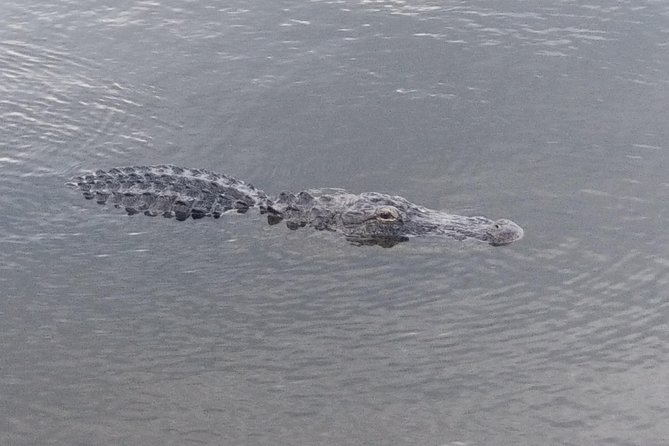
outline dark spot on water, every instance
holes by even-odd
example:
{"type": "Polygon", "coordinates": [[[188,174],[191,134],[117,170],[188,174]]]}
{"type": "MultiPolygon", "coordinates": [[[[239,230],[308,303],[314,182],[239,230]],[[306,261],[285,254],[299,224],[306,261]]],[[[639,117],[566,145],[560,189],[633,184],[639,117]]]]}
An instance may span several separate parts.
{"type": "Polygon", "coordinates": [[[281,216],[272,214],[268,214],[267,216],[267,220],[269,225],[275,225],[281,222],[283,219],[281,216]]]}
{"type": "Polygon", "coordinates": [[[191,213],[191,215],[194,220],[203,218],[206,216],[206,212],[204,210],[198,209],[193,209],[191,213]]]}
{"type": "Polygon", "coordinates": [[[190,213],[188,212],[179,211],[175,211],[175,216],[176,220],[180,221],[184,221],[189,218],[190,213]]]}

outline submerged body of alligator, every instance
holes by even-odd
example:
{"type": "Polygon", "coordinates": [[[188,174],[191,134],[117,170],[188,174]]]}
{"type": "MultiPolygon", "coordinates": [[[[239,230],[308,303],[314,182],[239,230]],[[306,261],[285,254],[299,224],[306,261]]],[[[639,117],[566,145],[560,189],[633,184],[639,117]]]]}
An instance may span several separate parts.
{"type": "Polygon", "coordinates": [[[244,213],[254,207],[267,216],[270,225],[284,221],[290,230],[305,227],[339,232],[355,244],[376,244],[388,247],[413,237],[424,236],[446,237],[459,240],[474,239],[496,246],[509,244],[523,237],[523,229],[508,219],[493,220],[483,217],[467,217],[429,209],[414,204],[401,197],[372,192],[352,195],[341,189],[308,190],[296,194],[285,192],[272,199],[249,183],[201,169],[190,169],[171,166],[114,168],[107,171],[99,170],[92,174],[75,177],[68,184],[79,188],[86,199],[93,199],[102,204],[109,203],[124,209],[130,214],[143,213],[150,216],[160,215],[181,220],[208,217],[218,218],[226,212],[244,213]]]}

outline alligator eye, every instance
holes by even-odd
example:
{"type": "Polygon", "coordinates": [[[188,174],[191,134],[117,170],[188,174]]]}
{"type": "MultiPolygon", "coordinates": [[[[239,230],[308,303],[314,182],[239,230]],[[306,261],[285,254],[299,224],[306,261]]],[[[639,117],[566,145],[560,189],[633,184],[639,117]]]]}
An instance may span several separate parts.
{"type": "Polygon", "coordinates": [[[389,207],[387,208],[381,208],[377,213],[377,217],[380,221],[385,222],[391,222],[401,220],[401,216],[398,210],[394,208],[389,207]]]}

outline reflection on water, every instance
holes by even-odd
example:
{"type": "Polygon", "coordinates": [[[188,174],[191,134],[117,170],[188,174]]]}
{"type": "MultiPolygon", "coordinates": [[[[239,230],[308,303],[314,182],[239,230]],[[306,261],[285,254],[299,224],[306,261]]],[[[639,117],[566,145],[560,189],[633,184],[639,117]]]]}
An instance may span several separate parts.
{"type": "Polygon", "coordinates": [[[130,147],[150,146],[150,139],[143,129],[134,128],[134,121],[142,120],[142,105],[135,101],[147,99],[139,91],[130,91],[121,84],[96,78],[102,74],[101,67],[83,59],[72,57],[65,53],[29,43],[12,40],[0,41],[0,75],[3,80],[0,90],[3,96],[0,110],[6,133],[9,137],[5,142],[10,150],[2,159],[2,163],[21,164],[39,159],[43,171],[52,162],[52,158],[67,150],[75,156],[113,153],[122,154],[130,147]],[[109,141],[108,134],[122,133],[122,141],[109,141]]]}
{"type": "Polygon", "coordinates": [[[667,7],[661,4],[550,2],[333,1],[264,3],[166,1],[105,5],[94,2],[83,12],[77,3],[10,2],[0,24],[0,115],[3,121],[0,161],[0,286],[1,373],[0,444],[387,444],[426,445],[555,444],[660,445],[669,435],[665,377],[669,366],[668,238],[663,225],[669,192],[665,169],[667,81],[667,7]],[[269,192],[333,186],[398,194],[418,203],[464,215],[497,215],[511,218],[525,228],[525,238],[507,248],[467,242],[410,241],[388,249],[352,246],[330,233],[270,226],[256,213],[184,222],[128,216],[85,200],[63,186],[68,177],[81,170],[166,162],[220,171],[250,182],[269,192]]]}

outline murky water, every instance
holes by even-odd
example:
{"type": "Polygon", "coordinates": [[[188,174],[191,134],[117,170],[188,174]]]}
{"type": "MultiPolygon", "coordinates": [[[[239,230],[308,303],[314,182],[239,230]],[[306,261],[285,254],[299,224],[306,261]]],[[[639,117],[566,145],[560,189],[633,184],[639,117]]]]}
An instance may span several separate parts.
{"type": "Polygon", "coordinates": [[[0,12],[0,208],[0,444],[255,445],[665,445],[669,436],[669,241],[664,224],[669,216],[669,125],[669,2],[341,0],[335,1],[191,1],[49,2],[9,0],[0,12]],[[257,214],[186,222],[132,216],[90,203],[63,186],[68,177],[84,170],[120,165],[160,163],[205,167],[249,181],[269,192],[331,186],[396,193],[418,203],[460,214],[510,218],[525,227],[526,238],[503,249],[473,242],[413,241],[390,249],[351,246],[335,235],[268,225],[257,214]]]}

